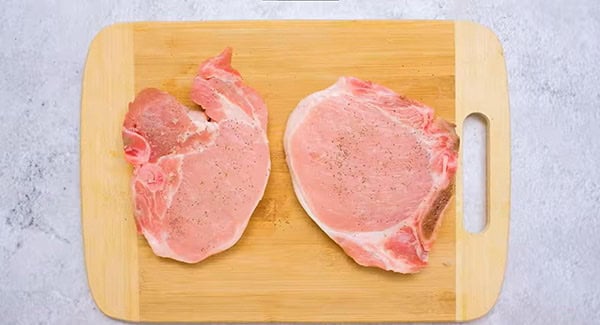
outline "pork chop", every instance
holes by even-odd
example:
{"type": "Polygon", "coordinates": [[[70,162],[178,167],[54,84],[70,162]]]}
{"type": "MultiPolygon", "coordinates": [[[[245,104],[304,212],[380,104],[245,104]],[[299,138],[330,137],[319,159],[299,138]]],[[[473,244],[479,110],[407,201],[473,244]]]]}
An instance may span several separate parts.
{"type": "Polygon", "coordinates": [[[415,101],[400,96],[388,88],[352,77],[342,77],[331,87],[313,94],[302,100],[289,117],[284,139],[285,152],[296,195],[304,209],[317,225],[360,265],[371,266],[402,273],[415,273],[427,265],[428,255],[442,220],[443,212],[452,195],[459,140],[454,131],[454,125],[434,116],[434,110],[415,101]]]}
{"type": "Polygon", "coordinates": [[[269,146],[266,135],[267,111],[265,104],[257,92],[244,84],[239,73],[231,67],[232,50],[228,48],[219,55],[202,63],[192,85],[191,99],[202,108],[190,110],[167,93],[156,89],[143,89],[130,105],[123,126],[123,136],[125,157],[134,167],[131,184],[134,204],[134,212],[138,232],[144,235],[156,255],[190,263],[195,263],[231,247],[239,240],[249,221],[250,217],[264,193],[270,170],[269,146]]]}

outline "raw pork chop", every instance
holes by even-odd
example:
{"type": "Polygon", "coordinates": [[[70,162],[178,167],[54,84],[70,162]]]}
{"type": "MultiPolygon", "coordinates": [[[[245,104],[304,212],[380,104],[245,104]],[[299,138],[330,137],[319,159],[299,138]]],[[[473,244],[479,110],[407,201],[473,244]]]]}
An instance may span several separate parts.
{"type": "Polygon", "coordinates": [[[190,263],[195,263],[231,247],[238,241],[247,225],[250,217],[264,193],[270,169],[269,149],[266,135],[267,111],[265,104],[256,92],[244,84],[239,73],[231,67],[231,49],[226,49],[223,53],[201,64],[198,74],[193,81],[191,99],[204,110],[190,110],[169,94],[156,89],[146,89],[141,91],[130,105],[124,122],[123,133],[125,157],[134,167],[132,185],[136,221],[138,232],[143,234],[156,255],[190,263]]]}
{"type": "Polygon", "coordinates": [[[452,195],[454,174],[457,166],[458,139],[454,131],[454,125],[435,117],[432,108],[400,96],[387,88],[351,77],[342,77],[331,87],[313,94],[301,101],[289,118],[284,140],[287,160],[296,194],[301,204],[312,219],[360,265],[371,266],[403,273],[414,273],[426,266],[429,252],[440,224],[443,211],[452,195]]]}

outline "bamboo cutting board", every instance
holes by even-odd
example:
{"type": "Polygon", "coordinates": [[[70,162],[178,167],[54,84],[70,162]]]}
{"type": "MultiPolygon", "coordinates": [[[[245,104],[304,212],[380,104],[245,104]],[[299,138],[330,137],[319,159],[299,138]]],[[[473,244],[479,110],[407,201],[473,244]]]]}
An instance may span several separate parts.
{"type": "Polygon", "coordinates": [[[501,288],[506,258],[509,217],[510,177],[509,114],[505,66],[501,45],[491,30],[470,22],[430,21],[246,21],[242,22],[157,23],[116,24],[103,29],[91,43],[84,75],[81,118],[81,184],[82,218],[86,263],[91,292],[99,308],[110,317],[133,321],[287,321],[360,322],[469,320],[485,314],[493,306],[501,288]],[[430,257],[430,265],[419,274],[405,275],[358,266],[312,222],[295,199],[281,141],[287,118],[299,100],[311,93],[329,86],[341,75],[350,75],[376,82],[435,108],[438,115],[456,123],[459,136],[464,118],[474,112],[482,113],[488,120],[487,201],[488,225],[482,233],[470,234],[463,229],[461,166],[457,174],[455,198],[445,213],[443,224],[430,257]],[[241,72],[246,81],[262,95],[268,106],[272,170],[266,192],[241,240],[231,249],[195,265],[188,265],[154,256],[143,238],[135,233],[129,187],[131,169],[122,155],[121,126],[128,102],[144,87],[155,87],[168,91],[185,104],[192,106],[189,96],[191,81],[200,62],[219,53],[226,45],[234,48],[233,66],[241,72]]]}

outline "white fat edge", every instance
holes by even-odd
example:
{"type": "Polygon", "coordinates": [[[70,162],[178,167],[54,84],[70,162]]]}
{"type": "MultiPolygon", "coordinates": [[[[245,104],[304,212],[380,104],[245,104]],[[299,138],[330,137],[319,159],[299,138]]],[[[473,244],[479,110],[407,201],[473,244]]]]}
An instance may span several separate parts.
{"type": "MultiPolygon", "coordinates": [[[[252,110],[252,117],[257,124],[261,126],[261,122],[258,117],[256,113],[256,109],[254,105],[248,100],[248,96],[245,96],[243,92],[240,90],[243,88],[238,86],[233,88],[237,91],[236,92],[245,102],[252,110]]],[[[243,79],[241,82],[243,83],[243,79]]],[[[249,88],[251,87],[246,86],[249,88]]],[[[265,105],[266,107],[266,102],[265,105]]]]}
{"type": "MultiPolygon", "coordinates": [[[[198,118],[200,117],[194,116],[197,114],[188,114],[192,122],[196,127],[196,134],[200,134],[205,131],[212,134],[218,131],[219,129],[219,125],[217,122],[209,121],[206,120],[206,114],[203,112],[200,113],[203,115],[203,118],[198,118]]],[[[210,142],[209,144],[205,146],[207,146],[211,144],[210,142]]]]}
{"type": "Polygon", "coordinates": [[[252,128],[256,129],[256,128],[260,129],[266,143],[268,143],[268,139],[266,134],[266,130],[262,129],[259,121],[254,119],[249,116],[238,106],[230,102],[228,98],[219,93],[218,92],[219,97],[223,99],[222,106],[226,112],[225,117],[215,124],[219,125],[220,123],[231,120],[251,127],[252,128]]]}
{"type": "MultiPolygon", "coordinates": [[[[386,229],[378,231],[363,232],[341,231],[334,230],[317,221],[317,224],[331,237],[337,237],[354,243],[367,251],[385,265],[385,269],[403,273],[414,273],[413,268],[404,258],[392,256],[385,248],[385,242],[391,238],[400,229],[408,225],[414,229],[414,226],[410,226],[409,222],[407,221],[413,218],[408,218],[386,229]]],[[[418,240],[418,234],[414,233],[418,240]]]]}
{"type": "MultiPolygon", "coordinates": [[[[246,124],[252,125],[256,125],[261,126],[261,130],[262,128],[261,123],[256,114],[255,115],[256,110],[254,106],[248,101],[247,97],[241,91],[241,87],[237,86],[233,87],[237,93],[245,102],[252,110],[252,118],[250,118],[244,110],[239,106],[232,103],[229,98],[225,96],[220,92],[216,91],[217,95],[221,98],[223,102],[229,104],[226,106],[233,107],[237,107],[237,112],[234,117],[238,118],[231,118],[227,113],[225,119],[233,119],[237,120],[241,122],[249,122],[245,120],[251,120],[251,123],[246,124]],[[243,118],[239,119],[239,115],[243,115],[243,118]]],[[[232,82],[224,80],[231,83],[237,81],[232,79],[232,82]]],[[[265,134],[266,139],[266,130],[263,130],[265,134]]],[[[242,83],[244,82],[240,79],[242,83]]]]}
{"type": "Polygon", "coordinates": [[[182,261],[186,259],[175,254],[167,243],[167,235],[165,231],[161,231],[161,238],[159,239],[155,237],[152,233],[148,231],[144,228],[142,228],[142,232],[146,239],[150,245],[155,255],[162,257],[171,258],[182,261]]]}
{"type": "MultiPolygon", "coordinates": [[[[445,188],[450,185],[450,180],[448,176],[447,170],[448,158],[445,154],[441,154],[443,155],[443,166],[442,171],[441,173],[433,172],[431,173],[433,184],[433,186],[438,188],[438,192],[440,190],[446,189],[445,188]]],[[[431,155],[430,163],[432,163],[435,158],[434,155],[431,155]]]]}
{"type": "MultiPolygon", "coordinates": [[[[182,144],[186,142],[190,137],[196,134],[200,134],[205,131],[213,134],[219,130],[219,124],[216,122],[208,121],[197,118],[199,117],[194,116],[195,114],[190,115],[189,113],[196,111],[189,111],[188,115],[190,119],[196,128],[196,131],[186,131],[178,135],[178,142],[182,144]]],[[[202,147],[207,147],[214,143],[214,139],[210,139],[213,140],[197,150],[202,151],[205,149],[202,147]]]]}
{"type": "Polygon", "coordinates": [[[221,109],[223,109],[225,113],[225,118],[222,120],[235,120],[241,122],[245,122],[245,123],[253,126],[257,124],[257,121],[256,121],[245,113],[239,106],[232,103],[227,97],[220,93],[216,92],[220,99],[222,105],[221,109]]]}
{"type": "Polygon", "coordinates": [[[197,132],[201,132],[205,130],[207,126],[210,122],[207,119],[206,113],[200,110],[188,110],[187,114],[190,119],[195,126],[197,127],[197,132]]]}

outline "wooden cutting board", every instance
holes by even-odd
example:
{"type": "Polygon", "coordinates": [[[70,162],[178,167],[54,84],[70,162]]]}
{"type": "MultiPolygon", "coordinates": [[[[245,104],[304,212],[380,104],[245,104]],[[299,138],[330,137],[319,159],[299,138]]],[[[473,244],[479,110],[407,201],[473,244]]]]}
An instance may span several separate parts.
{"type": "Polygon", "coordinates": [[[84,74],[81,119],[81,185],[82,217],[86,264],[91,292],[99,308],[110,317],[133,321],[249,321],[370,322],[393,321],[460,321],[476,318],[490,311],[500,291],[505,266],[509,220],[510,176],[509,113],[505,66],[501,44],[490,29],[468,22],[433,21],[238,21],[234,22],[160,23],[116,24],[103,29],[91,43],[84,74]],[[287,118],[300,99],[335,82],[343,74],[374,81],[435,108],[440,116],[456,123],[459,136],[464,118],[475,111],[483,114],[488,120],[488,225],[482,233],[470,234],[463,229],[461,167],[457,175],[455,198],[445,213],[443,225],[430,257],[430,266],[419,274],[405,275],[358,266],[312,222],[295,199],[281,141],[287,118]],[[231,249],[196,265],[189,265],[154,256],[143,238],[135,233],[129,187],[131,169],[123,157],[120,130],[128,102],[144,87],[156,87],[172,93],[182,102],[191,106],[189,95],[192,79],[200,62],[219,53],[226,45],[234,48],[233,66],[241,72],[246,81],[262,95],[268,105],[272,170],[266,192],[240,242],[231,249]]]}

